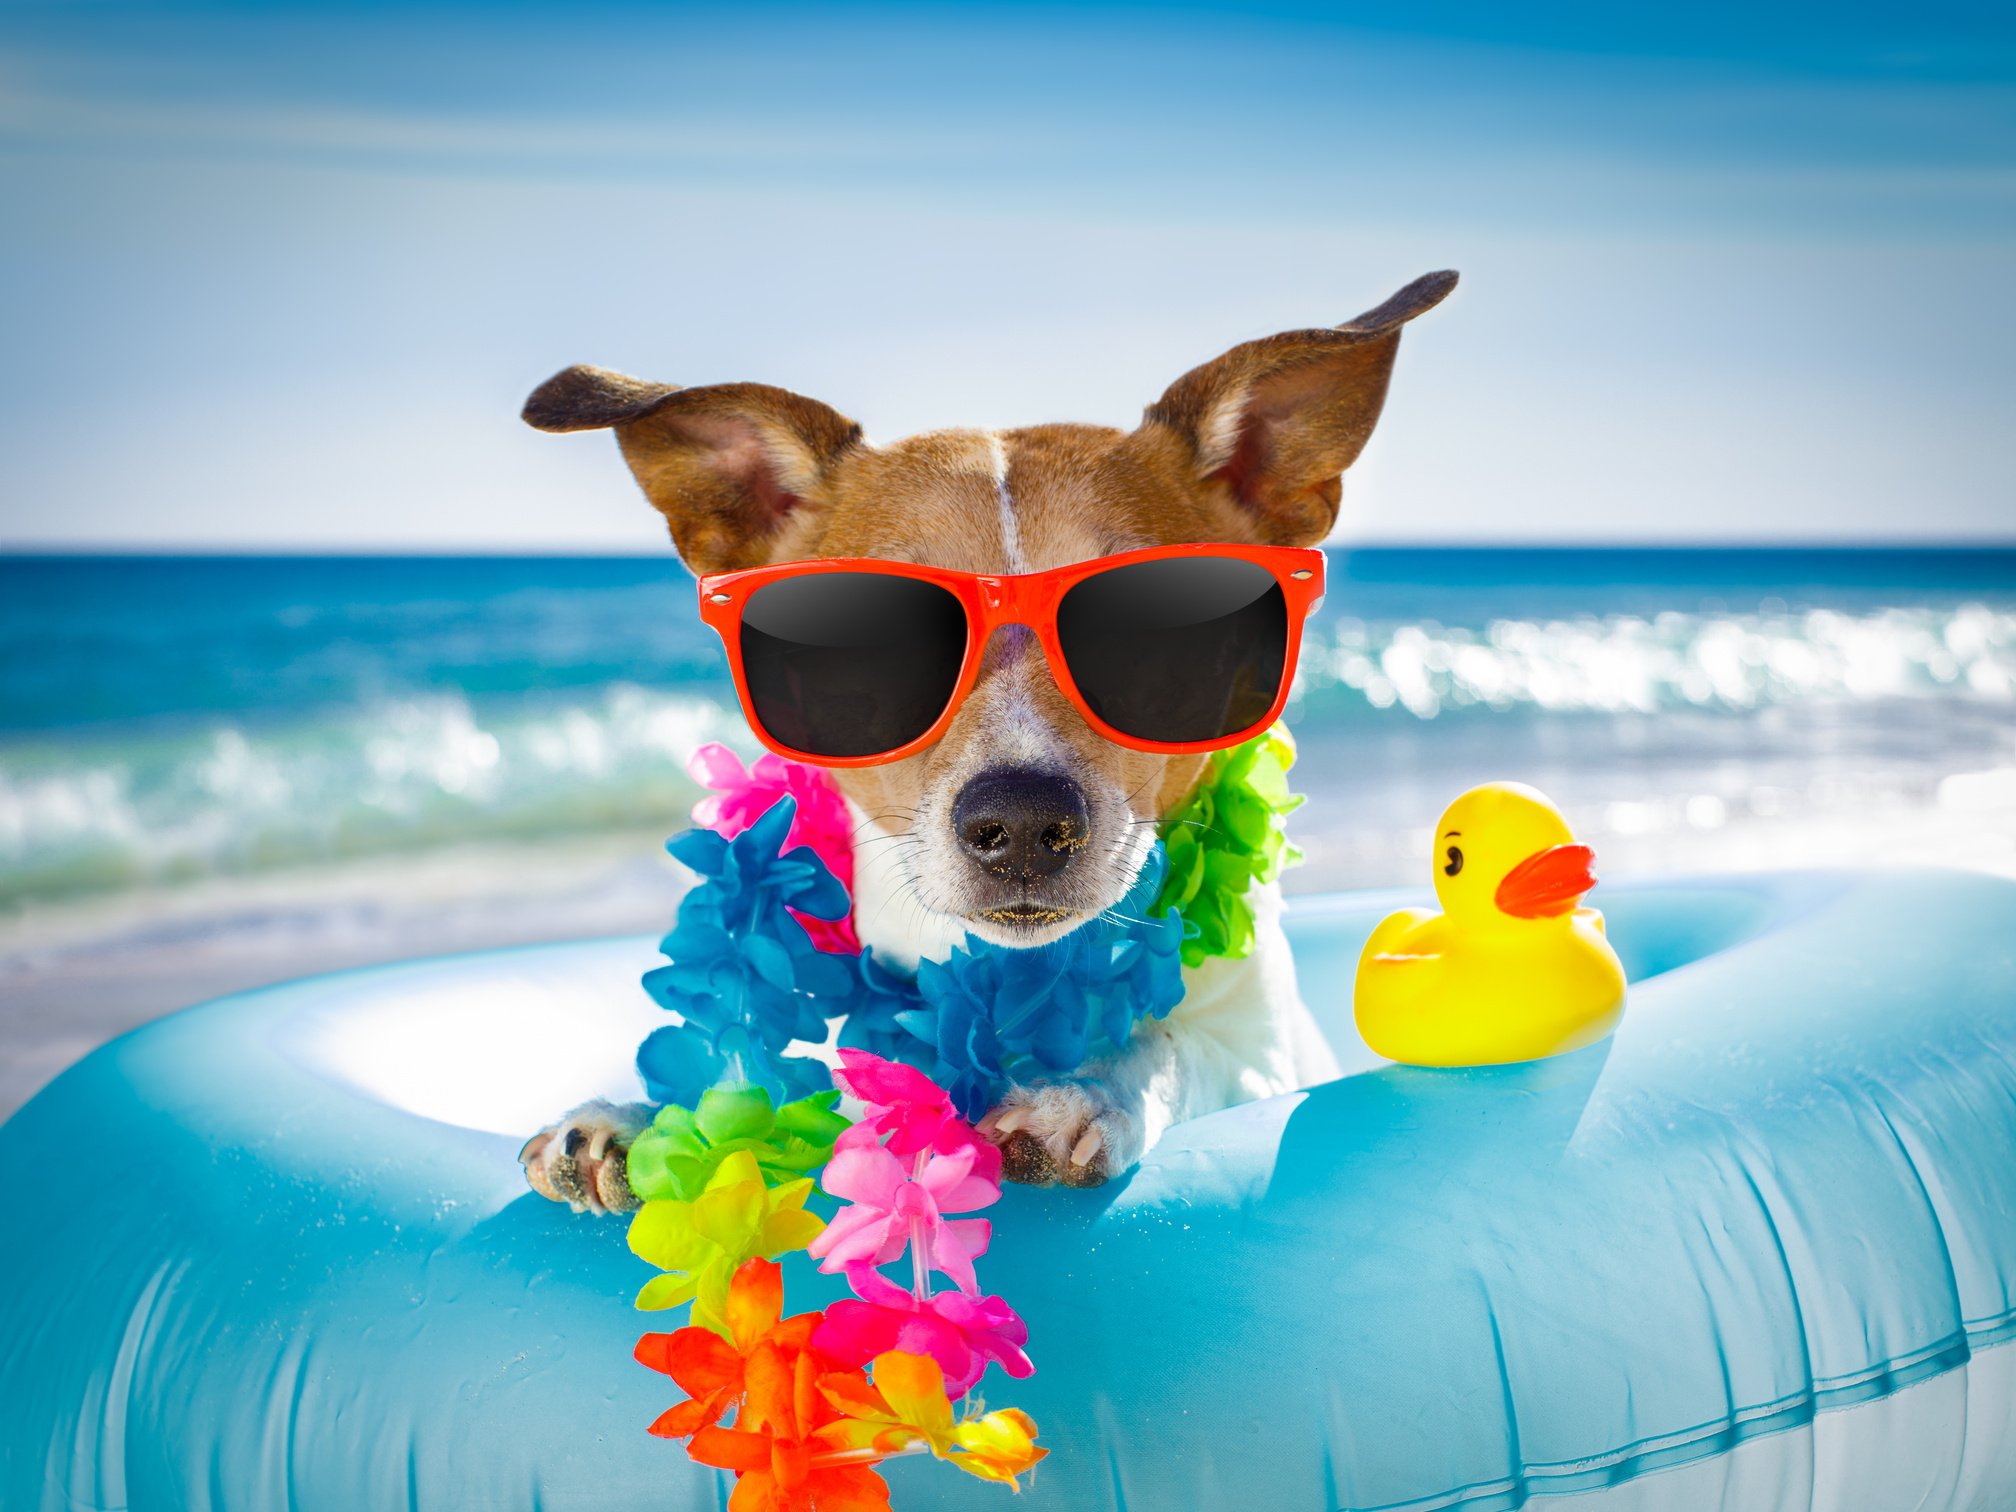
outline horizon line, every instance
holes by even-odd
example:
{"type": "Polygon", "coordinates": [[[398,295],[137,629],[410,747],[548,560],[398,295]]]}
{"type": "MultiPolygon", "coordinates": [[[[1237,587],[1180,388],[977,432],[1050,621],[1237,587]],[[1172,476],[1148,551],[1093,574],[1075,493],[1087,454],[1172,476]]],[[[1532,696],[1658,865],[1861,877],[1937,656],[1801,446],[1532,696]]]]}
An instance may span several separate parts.
{"type": "MultiPolygon", "coordinates": [[[[380,559],[393,560],[542,560],[665,561],[685,566],[674,550],[531,547],[473,548],[442,543],[377,547],[352,545],[302,546],[271,544],[177,546],[148,544],[0,543],[0,561],[27,561],[41,559],[94,560],[175,559],[200,560],[380,559]]],[[[2007,536],[1814,539],[1793,538],[1713,539],[1520,540],[1507,538],[1334,540],[1321,543],[1321,549],[1335,553],[1488,551],[1505,553],[1734,552],[1946,553],[1971,551],[2016,552],[2016,533],[2007,536]]]]}

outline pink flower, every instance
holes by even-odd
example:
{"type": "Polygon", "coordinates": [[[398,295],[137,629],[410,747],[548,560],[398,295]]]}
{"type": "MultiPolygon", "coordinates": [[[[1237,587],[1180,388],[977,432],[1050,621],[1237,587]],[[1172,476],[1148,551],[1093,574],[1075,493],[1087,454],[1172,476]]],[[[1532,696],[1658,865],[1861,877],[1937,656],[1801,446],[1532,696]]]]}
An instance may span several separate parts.
{"type": "MultiPolygon", "coordinates": [[[[785,846],[809,845],[851,895],[853,880],[852,822],[841,794],[825,771],[766,753],[746,770],[737,754],[722,744],[712,743],[700,747],[688,761],[689,774],[713,793],[694,804],[693,821],[731,840],[748,829],[783,796],[796,799],[796,814],[785,846]]],[[[831,922],[792,912],[820,950],[857,954],[862,949],[850,918],[831,922]]]]}
{"type": "Polygon", "coordinates": [[[971,1262],[986,1251],[992,1226],[984,1219],[953,1219],[943,1216],[989,1206],[1001,1197],[998,1177],[977,1171],[978,1149],[970,1145],[948,1155],[920,1154],[907,1164],[880,1144],[837,1149],[819,1181],[825,1191],[849,1201],[808,1248],[829,1274],[857,1264],[878,1265],[894,1262],[911,1246],[921,1263],[946,1275],[968,1294],[978,1289],[971,1262]]]}
{"type": "Polygon", "coordinates": [[[866,1114],[840,1137],[841,1149],[885,1141],[889,1152],[903,1158],[928,1150],[945,1155],[970,1146],[980,1151],[975,1172],[998,1183],[999,1148],[981,1140],[953,1106],[948,1092],[916,1069],[857,1049],[843,1048],[838,1051],[841,1065],[833,1074],[836,1085],[866,1105],[866,1114]]]}
{"type": "Polygon", "coordinates": [[[813,1348],[843,1367],[853,1368],[891,1350],[932,1357],[943,1372],[948,1396],[961,1396],[978,1380],[990,1359],[1016,1378],[1028,1377],[1035,1369],[1022,1347],[1029,1337],[1026,1325],[1002,1298],[943,1291],[924,1301],[867,1265],[848,1268],[848,1281],[862,1301],[842,1300],[829,1305],[812,1339],[813,1348]]]}

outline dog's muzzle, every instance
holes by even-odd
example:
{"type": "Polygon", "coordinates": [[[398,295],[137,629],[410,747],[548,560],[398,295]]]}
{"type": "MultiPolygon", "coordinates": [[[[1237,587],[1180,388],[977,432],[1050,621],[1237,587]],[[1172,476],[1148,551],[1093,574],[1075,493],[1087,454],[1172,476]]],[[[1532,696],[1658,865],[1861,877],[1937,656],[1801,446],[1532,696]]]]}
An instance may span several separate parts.
{"type": "Polygon", "coordinates": [[[977,775],[962,788],[954,803],[952,823],[962,853],[994,883],[1023,895],[1018,900],[984,912],[986,919],[1003,924],[1039,925],[1059,922],[1067,912],[1045,904],[1040,895],[1043,885],[1069,867],[1091,838],[1086,796],[1078,783],[1065,774],[1020,768],[992,768],[977,775]]]}

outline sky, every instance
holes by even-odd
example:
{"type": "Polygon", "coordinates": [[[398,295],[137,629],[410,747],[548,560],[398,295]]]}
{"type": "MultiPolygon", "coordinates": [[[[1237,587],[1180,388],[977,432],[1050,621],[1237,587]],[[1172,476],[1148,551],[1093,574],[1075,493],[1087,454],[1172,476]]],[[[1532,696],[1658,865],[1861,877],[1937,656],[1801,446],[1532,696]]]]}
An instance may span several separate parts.
{"type": "Polygon", "coordinates": [[[540,436],[515,418],[536,382],[578,360],[682,385],[757,379],[816,395],[886,439],[933,426],[1081,420],[1130,426],[1173,377],[1244,338],[1347,319],[1424,270],[1461,269],[1458,293],[1408,331],[1382,429],[1347,483],[1342,539],[1369,542],[2016,541],[2016,21],[2006,6],[1534,5],[552,6],[0,4],[0,549],[664,551],[664,535],[604,436],[540,436]]]}

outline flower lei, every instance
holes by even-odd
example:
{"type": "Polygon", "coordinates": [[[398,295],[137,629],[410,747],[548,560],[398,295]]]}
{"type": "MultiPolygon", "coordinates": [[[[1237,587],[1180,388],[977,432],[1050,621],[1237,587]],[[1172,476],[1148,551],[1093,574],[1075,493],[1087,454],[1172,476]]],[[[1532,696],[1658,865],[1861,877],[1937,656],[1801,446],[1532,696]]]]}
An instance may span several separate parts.
{"type": "Polygon", "coordinates": [[[1303,856],[1287,839],[1284,818],[1304,801],[1288,790],[1288,772],[1295,758],[1295,747],[1286,727],[1277,726],[1235,748],[1213,754],[1206,775],[1186,802],[1164,821],[1162,828],[1170,875],[1155,904],[1154,913],[1179,912],[1187,927],[1182,947],[1183,965],[1193,967],[1214,956],[1245,958],[1255,944],[1255,917],[1247,896],[1253,884],[1271,882],[1303,856]]]}
{"type": "Polygon", "coordinates": [[[685,1021],[646,1038],[637,1065],[660,1111],[629,1151],[629,1184],[643,1203],[630,1224],[629,1247],[658,1270],[635,1299],[642,1310],[691,1306],[687,1327],[642,1336],[634,1355],[688,1393],[649,1427],[654,1435],[685,1440],[693,1460],[735,1473],[734,1512],[890,1512],[887,1485],[873,1467],[887,1459],[927,1453],[973,1475],[1010,1485],[1045,1456],[1033,1421],[1014,1408],[954,1410],[992,1364],[1014,1379],[1031,1375],[1026,1325],[1003,1298],[982,1294],[974,1266],[992,1237],[981,1211],[1000,1199],[1000,1152],[971,1126],[1006,1081],[1025,1072],[1069,1072],[1100,1047],[1123,1045],[1140,1019],[1166,1015],[1183,996],[1182,966],[1251,952],[1255,933],[1247,891],[1298,857],[1284,833],[1293,745],[1279,728],[1213,758],[1202,784],[1170,820],[1122,904],[1049,946],[1008,951],[972,940],[909,980],[880,963],[853,935],[851,830],[843,800],[823,772],[766,755],[748,769],[724,746],[703,747],[689,769],[712,792],[668,850],[700,875],[661,946],[670,962],[645,974],[645,990],[685,1021]],[[818,1312],[784,1317],[781,1256],[802,1249],[855,1294],[818,1312]],[[821,1043],[841,1016],[836,1070],[789,1047],[821,1043]],[[827,1221],[806,1206],[820,1189],[845,1204],[827,1221]],[[836,1110],[842,1091],[864,1108],[857,1121],[836,1110]],[[909,1258],[908,1287],[883,1272],[909,1258]]]}

